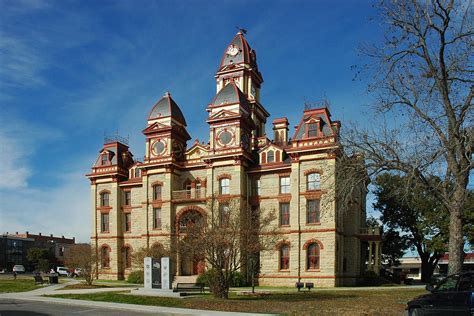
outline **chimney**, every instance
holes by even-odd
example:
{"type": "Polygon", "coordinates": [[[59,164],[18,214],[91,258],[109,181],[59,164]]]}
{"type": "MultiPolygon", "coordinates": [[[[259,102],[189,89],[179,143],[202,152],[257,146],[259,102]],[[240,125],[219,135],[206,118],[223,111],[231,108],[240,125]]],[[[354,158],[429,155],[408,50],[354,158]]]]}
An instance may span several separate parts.
{"type": "Polygon", "coordinates": [[[18,231],[17,230],[16,235],[18,235],[18,231]]]}
{"type": "Polygon", "coordinates": [[[41,236],[42,235],[40,231],[39,236],[41,236]]]}
{"type": "Polygon", "coordinates": [[[288,125],[289,127],[288,119],[285,117],[281,118],[277,118],[273,120],[274,140],[275,144],[286,144],[288,141],[288,125]]]}
{"type": "Polygon", "coordinates": [[[53,237],[53,234],[50,234],[50,237],[53,237]]]}

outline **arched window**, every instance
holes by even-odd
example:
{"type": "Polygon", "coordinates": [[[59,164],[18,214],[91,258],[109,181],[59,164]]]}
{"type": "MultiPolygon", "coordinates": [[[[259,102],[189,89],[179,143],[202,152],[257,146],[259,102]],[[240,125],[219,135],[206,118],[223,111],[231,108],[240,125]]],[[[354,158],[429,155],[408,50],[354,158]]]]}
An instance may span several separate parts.
{"type": "Polygon", "coordinates": [[[221,195],[228,194],[230,194],[230,179],[228,178],[222,178],[224,179],[220,179],[220,191],[219,191],[221,195]]]}
{"type": "Polygon", "coordinates": [[[307,270],[315,270],[319,269],[320,265],[320,252],[319,245],[316,243],[311,243],[307,248],[307,270]]]}
{"type": "Polygon", "coordinates": [[[162,198],[162,185],[160,184],[156,184],[154,185],[153,186],[153,200],[161,200],[162,198]]]}
{"type": "Polygon", "coordinates": [[[101,267],[104,268],[109,268],[110,266],[110,248],[107,246],[103,246],[101,249],[101,267]]]}
{"type": "Polygon", "coordinates": [[[318,173],[309,173],[307,176],[307,189],[308,191],[313,190],[319,190],[320,188],[320,174],[318,173]]]}
{"type": "Polygon", "coordinates": [[[290,256],[289,249],[289,245],[285,244],[280,247],[280,270],[288,270],[289,268],[289,262],[290,256]]]}
{"type": "Polygon", "coordinates": [[[123,249],[123,256],[124,264],[125,268],[131,268],[132,262],[132,258],[131,253],[132,255],[132,250],[130,246],[125,246],[123,249]]]}
{"type": "Polygon", "coordinates": [[[106,192],[102,192],[100,195],[100,206],[103,207],[109,206],[109,203],[110,193],[106,192]]]}
{"type": "Polygon", "coordinates": [[[219,221],[221,226],[228,226],[229,222],[230,214],[230,209],[228,204],[227,203],[223,203],[219,205],[219,221]]]}
{"type": "Polygon", "coordinates": [[[195,190],[196,198],[201,198],[201,191],[202,185],[200,181],[198,180],[196,180],[195,185],[195,190]]]}
{"type": "Polygon", "coordinates": [[[275,151],[271,150],[269,152],[268,150],[267,157],[267,162],[269,163],[273,163],[275,160],[274,152],[275,151]]]}

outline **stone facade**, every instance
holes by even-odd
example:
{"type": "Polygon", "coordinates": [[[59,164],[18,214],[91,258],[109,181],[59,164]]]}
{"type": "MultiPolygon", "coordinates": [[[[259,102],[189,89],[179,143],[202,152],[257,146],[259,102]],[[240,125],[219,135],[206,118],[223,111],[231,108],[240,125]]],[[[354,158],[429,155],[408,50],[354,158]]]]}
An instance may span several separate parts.
{"type": "MultiPolygon", "coordinates": [[[[365,188],[357,189],[350,207],[345,207],[338,201],[336,188],[338,159],[342,153],[339,141],[340,122],[331,120],[327,107],[305,110],[293,137],[288,136],[288,121],[285,117],[273,120],[273,141],[265,133],[266,120],[270,115],[260,102],[260,90],[263,80],[257,66],[255,54],[240,31],[225,50],[216,77],[217,94],[207,107],[210,136],[208,143],[195,142],[190,146],[186,145],[190,138],[186,128],[186,121],[179,107],[168,93],[155,104],[149,114],[147,127],[143,132],[146,137],[144,162],[135,160],[124,140],[107,139],[89,176],[91,182],[93,230],[92,242],[98,252],[101,278],[121,279],[131,272],[130,255],[136,249],[160,244],[173,249],[187,213],[193,212],[207,217],[206,204],[212,197],[240,198],[245,207],[263,210],[274,209],[279,212],[278,224],[284,234],[274,250],[260,253],[260,285],[280,285],[293,286],[296,281],[314,282],[316,286],[335,286],[354,283],[365,268],[365,247],[359,231],[365,227],[365,188]]],[[[176,275],[194,275],[204,271],[203,263],[176,255],[172,258],[176,275]]]]}

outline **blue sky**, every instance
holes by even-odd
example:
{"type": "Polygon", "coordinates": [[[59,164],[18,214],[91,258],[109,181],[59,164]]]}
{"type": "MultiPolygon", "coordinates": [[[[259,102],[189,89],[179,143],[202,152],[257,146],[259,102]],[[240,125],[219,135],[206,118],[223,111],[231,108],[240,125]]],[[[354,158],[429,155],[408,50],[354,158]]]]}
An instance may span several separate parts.
{"type": "Polygon", "coordinates": [[[365,124],[368,100],[365,77],[355,81],[352,65],[363,63],[357,52],[362,43],[380,41],[382,30],[371,1],[350,0],[324,1],[120,1],[96,0],[70,1],[0,0],[0,156],[1,160],[0,197],[0,232],[39,232],[76,237],[79,241],[88,241],[90,234],[90,197],[89,182],[86,176],[101,147],[104,134],[118,131],[121,136],[130,136],[130,147],[136,158],[144,156],[144,136],[140,133],[146,124],[146,116],[151,106],[168,90],[184,112],[192,138],[208,141],[208,128],[205,108],[215,94],[214,74],[224,50],[240,26],[248,30],[247,39],[257,53],[257,60],[265,81],[261,93],[261,100],[273,118],[287,116],[292,126],[299,122],[305,102],[315,103],[323,99],[329,100],[333,119],[341,120],[343,124],[365,124]]]}

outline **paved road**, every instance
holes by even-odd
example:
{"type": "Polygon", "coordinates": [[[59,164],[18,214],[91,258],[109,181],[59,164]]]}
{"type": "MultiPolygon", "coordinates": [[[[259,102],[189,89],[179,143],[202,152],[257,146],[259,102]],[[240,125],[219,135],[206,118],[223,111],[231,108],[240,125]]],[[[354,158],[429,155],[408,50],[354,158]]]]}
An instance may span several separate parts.
{"type": "Polygon", "coordinates": [[[102,308],[86,306],[76,306],[65,304],[54,304],[43,302],[26,301],[10,299],[0,299],[0,316],[47,316],[82,315],[106,316],[117,315],[143,316],[141,315],[168,315],[167,313],[147,312],[136,312],[128,310],[121,310],[109,308],[102,308]]]}

